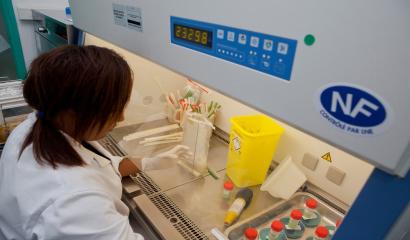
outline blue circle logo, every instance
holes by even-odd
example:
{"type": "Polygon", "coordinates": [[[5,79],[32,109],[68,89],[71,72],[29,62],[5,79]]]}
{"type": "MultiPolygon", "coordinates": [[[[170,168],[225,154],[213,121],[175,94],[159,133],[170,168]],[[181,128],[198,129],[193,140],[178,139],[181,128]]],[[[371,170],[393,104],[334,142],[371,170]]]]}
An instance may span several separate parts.
{"type": "Polygon", "coordinates": [[[359,127],[374,127],[384,122],[387,115],[386,110],[382,103],[376,97],[369,93],[360,89],[350,86],[345,86],[341,85],[339,86],[331,86],[322,91],[320,95],[320,102],[324,109],[333,117],[342,122],[359,127]]]}

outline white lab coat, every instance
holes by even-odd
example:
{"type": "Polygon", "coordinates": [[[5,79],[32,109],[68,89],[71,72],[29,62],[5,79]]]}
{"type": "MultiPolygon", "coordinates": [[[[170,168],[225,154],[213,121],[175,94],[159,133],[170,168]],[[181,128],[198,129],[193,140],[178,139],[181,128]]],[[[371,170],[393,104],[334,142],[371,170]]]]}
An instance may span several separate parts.
{"type": "Polygon", "coordinates": [[[34,160],[32,146],[28,146],[23,152],[19,161],[18,156],[23,141],[36,119],[36,115],[32,114],[14,130],[8,139],[3,151],[0,161],[0,239],[56,239],[60,240],[67,239],[91,239],[106,240],[129,239],[144,240],[141,235],[133,232],[128,220],[129,210],[121,200],[121,178],[118,171],[119,157],[113,157],[110,161],[88,150],[66,135],[70,143],[88,165],[81,167],[72,167],[60,166],[55,170],[47,165],[41,166],[34,160]]]}

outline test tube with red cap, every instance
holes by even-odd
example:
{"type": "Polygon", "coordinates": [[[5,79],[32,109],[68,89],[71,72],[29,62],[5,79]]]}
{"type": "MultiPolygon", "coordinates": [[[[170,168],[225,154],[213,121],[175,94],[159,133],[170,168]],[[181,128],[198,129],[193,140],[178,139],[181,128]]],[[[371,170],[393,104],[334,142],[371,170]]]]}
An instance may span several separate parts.
{"type": "Polygon", "coordinates": [[[329,233],[328,238],[331,239],[335,233],[336,229],[339,228],[339,227],[341,223],[342,219],[338,219],[336,222],[335,226],[333,225],[329,225],[325,227],[328,229],[329,233]]]}
{"type": "Polygon", "coordinates": [[[277,220],[273,220],[275,221],[272,221],[271,225],[270,238],[271,240],[275,240],[280,239],[281,236],[282,238],[284,226],[282,222],[277,220]]]}
{"type": "Polygon", "coordinates": [[[305,207],[306,205],[303,216],[305,219],[305,217],[309,219],[314,217],[315,216],[314,211],[316,209],[317,205],[317,201],[312,198],[309,198],[305,203],[305,207]]]}
{"type": "Polygon", "coordinates": [[[247,240],[253,240],[257,239],[258,235],[258,231],[254,228],[250,227],[246,229],[244,233],[244,238],[242,239],[247,240]]]}
{"type": "Polygon", "coordinates": [[[226,181],[224,184],[224,188],[223,195],[224,199],[229,199],[231,196],[232,191],[234,187],[234,184],[230,181],[226,181]]]}
{"type": "Polygon", "coordinates": [[[290,217],[286,218],[283,219],[285,224],[285,231],[287,238],[296,239],[300,238],[303,234],[305,229],[304,225],[300,222],[302,218],[302,214],[303,215],[301,211],[296,209],[297,210],[292,210],[290,217]]]}
{"type": "Polygon", "coordinates": [[[319,225],[321,219],[320,215],[316,210],[318,203],[315,199],[311,198],[310,198],[306,200],[302,219],[302,223],[307,227],[315,227],[318,225],[319,225]]]}
{"type": "Polygon", "coordinates": [[[329,234],[329,232],[327,228],[323,226],[318,226],[315,231],[315,237],[312,239],[317,240],[323,240],[327,239],[327,238],[329,234]]]}
{"type": "Polygon", "coordinates": [[[301,220],[302,216],[302,212],[299,210],[293,210],[290,215],[290,217],[289,222],[287,226],[291,229],[297,229],[299,226],[299,221],[301,220]]]}

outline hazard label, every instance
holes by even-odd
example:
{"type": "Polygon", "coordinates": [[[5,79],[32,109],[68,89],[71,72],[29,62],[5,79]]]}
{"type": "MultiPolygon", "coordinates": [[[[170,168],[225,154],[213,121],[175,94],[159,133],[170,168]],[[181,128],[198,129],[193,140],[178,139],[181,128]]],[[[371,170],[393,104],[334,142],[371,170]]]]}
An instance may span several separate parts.
{"type": "Polygon", "coordinates": [[[325,154],[321,156],[321,158],[329,162],[332,162],[332,158],[331,157],[330,152],[329,152],[325,153],[325,154]]]}

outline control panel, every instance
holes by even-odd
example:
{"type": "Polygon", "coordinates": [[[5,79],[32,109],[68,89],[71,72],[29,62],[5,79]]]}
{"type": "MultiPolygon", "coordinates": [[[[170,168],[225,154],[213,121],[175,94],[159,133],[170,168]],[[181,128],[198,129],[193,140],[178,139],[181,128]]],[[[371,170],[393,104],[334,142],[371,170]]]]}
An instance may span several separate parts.
{"type": "Polygon", "coordinates": [[[208,54],[267,74],[289,81],[291,79],[292,67],[298,41],[290,39],[231,27],[208,23],[171,16],[171,42],[175,44],[208,54]]]}

